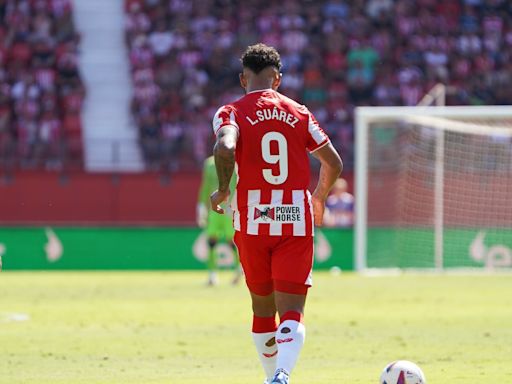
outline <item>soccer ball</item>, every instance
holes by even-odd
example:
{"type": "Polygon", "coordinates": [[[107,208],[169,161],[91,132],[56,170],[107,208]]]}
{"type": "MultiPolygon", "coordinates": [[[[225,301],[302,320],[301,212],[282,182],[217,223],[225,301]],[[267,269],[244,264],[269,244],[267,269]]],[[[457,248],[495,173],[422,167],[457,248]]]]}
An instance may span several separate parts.
{"type": "Polygon", "coordinates": [[[380,377],[380,384],[426,384],[426,380],[424,375],[421,369],[415,364],[408,361],[403,360],[399,361],[396,361],[389,364],[385,367],[380,377]]]}

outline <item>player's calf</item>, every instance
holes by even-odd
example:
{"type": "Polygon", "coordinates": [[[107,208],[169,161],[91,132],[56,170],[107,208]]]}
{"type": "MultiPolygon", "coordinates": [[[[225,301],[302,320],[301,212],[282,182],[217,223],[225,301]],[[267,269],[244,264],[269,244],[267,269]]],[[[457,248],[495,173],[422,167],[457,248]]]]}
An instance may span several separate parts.
{"type": "Polygon", "coordinates": [[[267,317],[263,317],[253,316],[252,336],[259,358],[267,379],[266,383],[269,383],[276,369],[277,348],[276,339],[276,332],[277,326],[275,316],[267,317]]]}
{"type": "Polygon", "coordinates": [[[278,375],[284,371],[287,380],[289,375],[295,366],[302,348],[304,344],[306,331],[303,323],[302,322],[302,314],[294,311],[290,311],[281,316],[281,322],[276,333],[276,340],[278,351],[276,365],[276,376],[282,377],[278,375]]]}

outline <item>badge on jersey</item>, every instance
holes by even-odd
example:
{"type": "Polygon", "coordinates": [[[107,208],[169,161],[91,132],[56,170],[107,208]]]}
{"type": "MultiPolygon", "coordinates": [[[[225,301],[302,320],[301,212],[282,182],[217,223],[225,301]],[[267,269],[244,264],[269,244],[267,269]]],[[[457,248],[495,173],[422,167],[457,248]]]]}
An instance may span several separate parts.
{"type": "Polygon", "coordinates": [[[285,204],[281,205],[257,205],[253,207],[253,215],[250,215],[250,217],[254,223],[262,224],[277,223],[296,223],[301,221],[304,215],[300,206],[289,204],[285,204]]]}

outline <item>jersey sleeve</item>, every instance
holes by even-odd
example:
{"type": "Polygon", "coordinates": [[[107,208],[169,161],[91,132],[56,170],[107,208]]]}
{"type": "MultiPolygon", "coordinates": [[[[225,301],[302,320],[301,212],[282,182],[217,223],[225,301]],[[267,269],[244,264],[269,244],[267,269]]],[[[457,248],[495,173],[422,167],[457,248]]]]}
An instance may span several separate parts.
{"type": "Polygon", "coordinates": [[[324,131],[319,125],[316,119],[312,113],[308,111],[308,121],[307,144],[307,148],[311,153],[326,145],[330,143],[330,139],[324,131]]]}
{"type": "Polygon", "coordinates": [[[222,127],[230,125],[235,127],[239,131],[239,127],[236,120],[234,109],[231,105],[224,105],[218,109],[214,116],[213,121],[213,131],[216,136],[218,132],[222,127]]]}

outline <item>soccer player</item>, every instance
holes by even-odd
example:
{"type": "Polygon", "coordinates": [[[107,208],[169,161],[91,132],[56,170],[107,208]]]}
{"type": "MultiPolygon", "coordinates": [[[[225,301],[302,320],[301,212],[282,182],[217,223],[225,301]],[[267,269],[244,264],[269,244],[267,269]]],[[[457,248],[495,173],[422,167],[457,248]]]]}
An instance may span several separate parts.
{"type": "MultiPolygon", "coordinates": [[[[217,272],[217,255],[215,251],[215,247],[219,241],[224,241],[232,246],[234,254],[234,265],[235,275],[233,279],[233,284],[237,284],[241,277],[241,271],[237,251],[233,242],[234,228],[233,230],[232,218],[226,215],[219,215],[208,209],[210,202],[209,197],[216,188],[217,180],[214,160],[213,156],[209,156],[204,162],[201,184],[199,192],[197,210],[197,223],[202,228],[206,228],[208,247],[208,257],[207,261],[208,279],[208,285],[212,286],[218,283],[217,272]]],[[[230,188],[236,187],[236,177],[234,174],[230,182],[230,188]]]]}
{"type": "Polygon", "coordinates": [[[342,161],[327,136],[307,108],[277,92],[281,79],[281,62],[279,53],[273,48],[260,43],[247,48],[241,59],[243,69],[239,80],[247,95],[218,109],[212,121],[216,139],[214,154],[219,187],[210,197],[212,209],[221,214],[225,211],[221,206],[230,194],[229,182],[235,168],[238,176],[238,182],[231,201],[235,234],[235,240],[252,300],[253,318],[252,330],[254,342],[266,375],[266,384],[288,384],[290,374],[296,363],[305,338],[305,327],[303,323],[304,306],[308,289],[312,285],[313,243],[314,224],[321,225],[327,196],[342,169],[342,161]],[[307,190],[310,177],[308,152],[321,161],[318,185],[312,194],[307,190]],[[279,325],[276,324],[276,311],[279,315],[279,325]]]}

